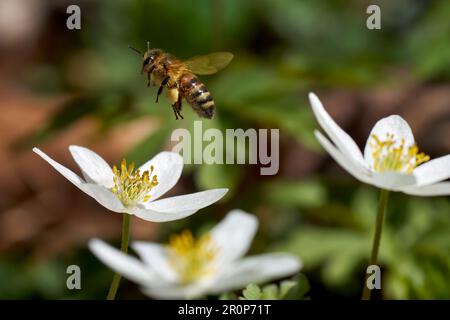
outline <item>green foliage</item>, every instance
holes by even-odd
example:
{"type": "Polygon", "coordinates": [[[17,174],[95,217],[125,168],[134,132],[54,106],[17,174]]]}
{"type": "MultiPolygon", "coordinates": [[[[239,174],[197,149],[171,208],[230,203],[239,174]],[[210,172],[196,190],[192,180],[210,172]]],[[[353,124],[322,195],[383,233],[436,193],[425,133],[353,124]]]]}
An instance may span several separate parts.
{"type": "Polygon", "coordinates": [[[237,297],[234,293],[226,293],[221,296],[220,299],[225,300],[237,300],[235,299],[244,300],[301,300],[310,299],[307,295],[310,289],[309,283],[307,279],[303,274],[300,274],[291,280],[284,280],[279,285],[273,284],[269,284],[262,287],[255,284],[249,284],[242,292],[242,296],[237,297]]]}
{"type": "Polygon", "coordinates": [[[2,259],[0,262],[0,281],[3,285],[0,288],[0,297],[7,299],[20,299],[24,297],[32,297],[37,296],[49,299],[55,299],[59,298],[64,294],[65,284],[65,270],[63,265],[58,261],[52,261],[37,263],[24,264],[18,267],[16,259],[6,260],[2,259]]]}
{"type": "Polygon", "coordinates": [[[290,181],[278,180],[265,184],[265,188],[263,192],[268,195],[267,201],[274,205],[282,207],[316,207],[326,202],[327,192],[324,186],[317,181],[302,181],[294,182],[290,181]]]}
{"type": "Polygon", "coordinates": [[[420,78],[427,79],[437,79],[442,78],[447,80],[450,76],[450,45],[447,39],[450,32],[450,20],[444,17],[449,17],[450,11],[450,3],[447,1],[435,1],[430,7],[428,11],[424,13],[424,17],[414,28],[407,38],[407,51],[405,54],[411,55],[413,61],[411,61],[415,71],[420,78]]]}
{"type": "MultiPolygon", "coordinates": [[[[440,298],[444,299],[449,297],[450,289],[441,282],[449,283],[450,259],[448,254],[450,246],[448,231],[450,227],[450,203],[444,199],[418,199],[396,194],[388,206],[387,217],[381,244],[379,262],[383,268],[382,287],[386,298],[403,299],[412,298],[419,299],[440,298]]],[[[296,252],[303,260],[306,272],[320,269],[320,277],[324,283],[339,291],[350,288],[356,297],[360,289],[360,274],[364,273],[369,254],[376,211],[376,191],[364,188],[355,194],[353,208],[341,215],[341,219],[349,221],[345,227],[335,227],[333,220],[328,227],[318,225],[300,226],[291,232],[288,239],[275,249],[296,252]]],[[[320,209],[315,215],[326,215],[320,209]]],[[[322,210],[328,210],[326,205],[322,210]]]]}

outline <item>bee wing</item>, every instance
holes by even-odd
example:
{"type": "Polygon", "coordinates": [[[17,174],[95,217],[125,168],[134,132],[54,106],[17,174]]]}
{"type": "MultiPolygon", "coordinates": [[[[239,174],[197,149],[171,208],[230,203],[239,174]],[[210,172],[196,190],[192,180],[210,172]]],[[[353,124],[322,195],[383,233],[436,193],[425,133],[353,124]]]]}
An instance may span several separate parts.
{"type": "Polygon", "coordinates": [[[184,62],[191,71],[196,74],[203,75],[208,75],[213,74],[219,71],[224,68],[230,63],[234,56],[232,53],[226,52],[217,52],[206,55],[196,56],[191,58],[185,61],[184,62]]]}

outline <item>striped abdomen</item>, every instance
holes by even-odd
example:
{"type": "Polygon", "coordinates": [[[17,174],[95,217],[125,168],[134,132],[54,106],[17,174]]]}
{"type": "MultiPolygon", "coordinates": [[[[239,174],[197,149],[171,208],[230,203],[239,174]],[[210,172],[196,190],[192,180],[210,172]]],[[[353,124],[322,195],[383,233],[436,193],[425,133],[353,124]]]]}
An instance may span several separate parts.
{"type": "Polygon", "coordinates": [[[211,94],[204,84],[193,74],[188,73],[181,76],[179,84],[179,88],[182,95],[191,106],[194,110],[199,116],[211,119],[214,114],[214,108],[215,104],[211,94]]]}

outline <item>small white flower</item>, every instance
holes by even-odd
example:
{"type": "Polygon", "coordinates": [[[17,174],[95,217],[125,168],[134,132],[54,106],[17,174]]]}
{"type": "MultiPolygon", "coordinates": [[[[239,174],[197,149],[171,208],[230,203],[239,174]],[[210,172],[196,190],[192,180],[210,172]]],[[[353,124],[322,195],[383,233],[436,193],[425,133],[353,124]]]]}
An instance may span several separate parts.
{"type": "Polygon", "coordinates": [[[430,161],[428,156],[418,151],[412,131],[406,121],[397,115],[392,115],[377,122],[371,132],[366,144],[363,155],[354,140],[344,131],[339,127],[325,110],[321,102],[315,94],[310,93],[309,98],[315,117],[328,136],[329,140],[317,130],[315,134],[320,143],[331,156],[348,172],[357,179],[365,183],[373,185],[386,190],[399,191],[409,194],[421,196],[429,196],[450,195],[450,182],[442,182],[450,177],[450,154],[430,161]]]}
{"type": "Polygon", "coordinates": [[[301,263],[298,258],[292,255],[278,253],[258,255],[246,258],[241,258],[248,250],[257,229],[258,223],[257,218],[240,210],[233,210],[208,233],[196,241],[190,232],[184,232],[177,236],[172,237],[168,245],[145,242],[134,242],[131,247],[137,252],[141,260],[123,253],[100,240],[94,239],[89,242],[89,248],[100,260],[112,269],[141,286],[143,292],[150,297],[165,299],[186,299],[198,297],[208,294],[216,294],[242,288],[251,283],[259,283],[291,275],[299,271],[301,267],[301,263]]]}
{"type": "Polygon", "coordinates": [[[161,152],[134,171],[134,164],[127,165],[126,160],[122,161],[120,168],[111,167],[96,153],[86,148],[77,146],[70,146],[69,150],[82,172],[84,179],[52,159],[40,150],[36,148],[32,149],[61,174],[81,190],[93,198],[99,203],[108,209],[115,212],[131,214],[148,221],[163,222],[184,218],[217,201],[225,195],[228,189],[215,189],[157,200],[161,196],[172,188],[180,178],[183,166],[183,159],[179,154],[171,152],[161,152]]]}

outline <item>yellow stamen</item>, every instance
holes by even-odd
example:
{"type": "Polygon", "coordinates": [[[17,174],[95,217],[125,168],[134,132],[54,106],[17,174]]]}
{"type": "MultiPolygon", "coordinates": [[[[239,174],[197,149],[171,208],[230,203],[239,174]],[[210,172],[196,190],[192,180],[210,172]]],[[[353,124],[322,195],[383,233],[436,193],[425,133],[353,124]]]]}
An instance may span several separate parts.
{"type": "Polygon", "coordinates": [[[120,169],[113,165],[114,181],[114,187],[110,190],[116,194],[125,207],[132,207],[139,203],[148,201],[151,197],[149,194],[152,188],[158,184],[158,180],[156,175],[152,175],[154,169],[151,165],[150,171],[146,170],[141,174],[139,169],[135,170],[135,165],[132,161],[127,167],[127,163],[124,158],[120,165],[120,169]]]}
{"type": "Polygon", "coordinates": [[[394,171],[411,174],[415,168],[426,161],[430,160],[429,156],[423,153],[419,153],[419,149],[416,145],[406,146],[404,138],[398,141],[393,134],[387,134],[385,140],[381,140],[377,135],[373,134],[370,146],[372,150],[373,164],[373,169],[378,172],[394,171]]]}
{"type": "Polygon", "coordinates": [[[189,283],[206,276],[210,275],[214,270],[214,262],[217,256],[218,249],[213,242],[210,234],[204,235],[196,241],[191,232],[187,230],[178,235],[171,236],[168,246],[170,254],[170,261],[171,265],[178,275],[178,280],[182,283],[189,283]]]}

